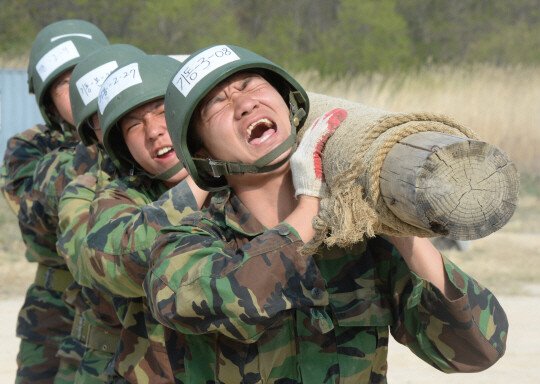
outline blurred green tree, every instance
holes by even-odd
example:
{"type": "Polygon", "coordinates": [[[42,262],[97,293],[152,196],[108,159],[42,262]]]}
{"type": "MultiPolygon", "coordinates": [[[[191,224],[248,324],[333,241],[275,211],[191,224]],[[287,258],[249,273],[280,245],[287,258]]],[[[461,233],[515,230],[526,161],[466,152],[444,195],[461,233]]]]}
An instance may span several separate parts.
{"type": "Polygon", "coordinates": [[[540,0],[462,0],[458,1],[438,0],[278,0],[268,1],[246,0],[157,0],[153,1],[133,0],[0,0],[0,57],[26,55],[37,32],[46,25],[59,19],[80,18],[93,22],[102,29],[113,43],[121,42],[134,44],[151,53],[186,54],[210,44],[219,43],[238,44],[253,50],[294,71],[314,69],[325,75],[353,75],[359,72],[388,71],[434,62],[457,64],[477,62],[488,62],[502,65],[519,63],[540,64],[540,0]]]}
{"type": "Polygon", "coordinates": [[[310,62],[315,64],[323,74],[353,75],[362,72],[385,71],[394,70],[412,65],[415,61],[412,51],[412,44],[407,33],[407,25],[402,16],[395,11],[396,0],[366,0],[361,2],[353,0],[341,0],[337,15],[337,21],[331,30],[321,35],[319,39],[321,43],[318,49],[312,53],[310,62]]]}

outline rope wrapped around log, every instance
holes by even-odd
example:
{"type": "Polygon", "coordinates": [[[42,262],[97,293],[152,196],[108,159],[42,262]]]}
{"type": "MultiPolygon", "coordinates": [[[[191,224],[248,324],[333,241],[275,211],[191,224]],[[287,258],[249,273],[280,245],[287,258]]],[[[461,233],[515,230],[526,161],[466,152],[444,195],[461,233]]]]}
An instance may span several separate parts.
{"type": "Polygon", "coordinates": [[[414,134],[424,132],[435,132],[472,139],[476,139],[476,134],[470,129],[461,125],[444,115],[428,113],[394,113],[369,107],[358,103],[309,92],[311,106],[307,121],[298,136],[300,140],[304,131],[317,117],[334,108],[344,108],[349,114],[326,144],[323,157],[323,168],[329,194],[322,198],[320,212],[313,222],[316,233],[315,239],[304,247],[304,253],[313,252],[323,243],[327,246],[348,247],[360,241],[366,236],[371,237],[377,234],[387,235],[431,237],[442,235],[429,228],[422,228],[405,222],[392,212],[381,196],[380,179],[383,164],[388,154],[397,143],[414,134]]]}

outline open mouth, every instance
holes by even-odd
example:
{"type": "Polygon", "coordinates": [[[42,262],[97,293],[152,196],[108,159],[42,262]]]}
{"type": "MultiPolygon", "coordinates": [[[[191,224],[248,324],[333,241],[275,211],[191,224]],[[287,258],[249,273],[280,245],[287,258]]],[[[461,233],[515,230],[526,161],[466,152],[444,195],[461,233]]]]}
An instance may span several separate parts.
{"type": "Polygon", "coordinates": [[[157,151],[156,156],[158,158],[163,158],[170,154],[171,153],[175,152],[174,151],[173,147],[169,146],[167,146],[162,148],[157,151]]]}
{"type": "Polygon", "coordinates": [[[266,118],[263,118],[251,124],[250,125],[247,130],[247,141],[249,144],[256,145],[262,144],[264,142],[274,134],[278,130],[273,122],[266,118]]]}

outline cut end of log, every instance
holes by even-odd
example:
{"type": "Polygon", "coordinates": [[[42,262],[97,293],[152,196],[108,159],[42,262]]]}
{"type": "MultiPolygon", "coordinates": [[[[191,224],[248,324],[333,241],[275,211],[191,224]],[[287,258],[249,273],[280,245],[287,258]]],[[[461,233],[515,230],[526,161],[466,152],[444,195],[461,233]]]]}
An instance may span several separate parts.
{"type": "Polygon", "coordinates": [[[509,221],[516,209],[519,186],[518,174],[514,165],[501,150],[487,143],[473,140],[466,140],[440,148],[433,148],[433,152],[427,159],[422,171],[418,173],[417,196],[417,212],[424,222],[435,233],[459,240],[471,240],[484,237],[500,229],[509,221]]]}

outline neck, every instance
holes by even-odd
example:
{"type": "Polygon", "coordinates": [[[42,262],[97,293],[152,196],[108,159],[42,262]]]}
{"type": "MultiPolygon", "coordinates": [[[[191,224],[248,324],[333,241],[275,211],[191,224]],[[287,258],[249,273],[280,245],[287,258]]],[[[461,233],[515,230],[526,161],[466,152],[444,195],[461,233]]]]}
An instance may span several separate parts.
{"type": "Polygon", "coordinates": [[[231,176],[229,182],[232,189],[246,207],[262,225],[268,228],[274,227],[288,216],[293,211],[297,204],[294,194],[294,187],[292,181],[292,176],[288,165],[272,172],[261,174],[246,174],[239,176],[231,176]]]}

